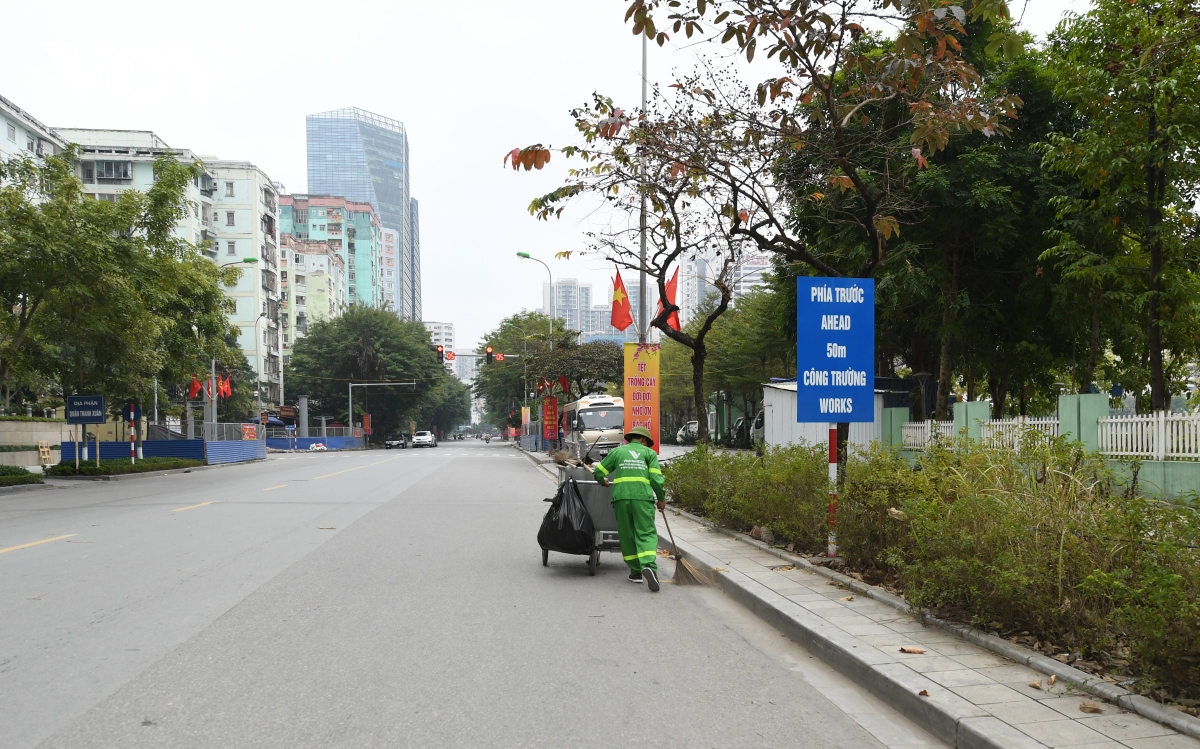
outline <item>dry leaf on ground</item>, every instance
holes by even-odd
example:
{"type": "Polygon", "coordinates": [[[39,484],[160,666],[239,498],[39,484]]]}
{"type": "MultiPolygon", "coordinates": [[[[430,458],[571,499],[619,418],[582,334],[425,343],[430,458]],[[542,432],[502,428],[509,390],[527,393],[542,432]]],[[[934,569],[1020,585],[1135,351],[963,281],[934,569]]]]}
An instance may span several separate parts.
{"type": "Polygon", "coordinates": [[[838,600],[845,601],[852,601],[854,600],[854,596],[846,596],[841,598],[838,600]]]}
{"type": "Polygon", "coordinates": [[[1096,704],[1096,703],[1088,701],[1083,701],[1080,705],[1081,712],[1097,714],[1105,711],[1096,704]]]}
{"type": "Polygon", "coordinates": [[[1042,682],[1039,680],[1029,682],[1028,686],[1035,689],[1042,690],[1042,682]]]}
{"type": "Polygon", "coordinates": [[[921,696],[926,697],[930,696],[928,691],[923,689],[918,693],[920,697],[921,696]]]}
{"type": "Polygon", "coordinates": [[[1049,678],[1048,683],[1051,687],[1055,684],[1057,677],[1056,675],[1051,675],[1049,678]]]}
{"type": "Polygon", "coordinates": [[[904,646],[899,649],[899,652],[909,654],[922,654],[926,653],[926,650],[922,648],[910,646],[904,646]]]}

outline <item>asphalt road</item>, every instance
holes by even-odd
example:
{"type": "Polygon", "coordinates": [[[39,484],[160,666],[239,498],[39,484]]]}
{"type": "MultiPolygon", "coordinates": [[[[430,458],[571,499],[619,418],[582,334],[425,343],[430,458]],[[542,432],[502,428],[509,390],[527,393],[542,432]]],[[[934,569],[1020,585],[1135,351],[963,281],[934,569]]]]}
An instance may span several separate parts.
{"type": "Polygon", "coordinates": [[[628,582],[618,555],[606,554],[597,577],[588,577],[581,558],[552,554],[549,568],[542,567],[534,535],[553,485],[525,458],[507,445],[467,441],[425,450],[275,456],[263,463],[0,497],[0,747],[487,747],[738,746],[881,747],[877,735],[807,681],[794,653],[700,589],[665,585],[657,596],[628,582]]]}

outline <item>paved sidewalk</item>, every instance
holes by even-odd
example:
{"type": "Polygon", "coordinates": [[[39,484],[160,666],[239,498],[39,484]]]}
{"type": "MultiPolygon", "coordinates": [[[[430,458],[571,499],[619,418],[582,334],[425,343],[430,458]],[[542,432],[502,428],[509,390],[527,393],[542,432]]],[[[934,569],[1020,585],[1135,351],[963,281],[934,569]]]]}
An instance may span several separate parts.
{"type": "MultiPolygon", "coordinates": [[[[835,648],[852,653],[855,661],[885,675],[892,685],[901,683],[914,694],[927,691],[910,711],[921,714],[923,705],[954,716],[958,724],[956,736],[941,736],[957,746],[1070,747],[1081,749],[1200,749],[1200,742],[1064,684],[1048,685],[1048,676],[992,653],[943,630],[926,627],[889,606],[847,590],[810,571],[793,568],[779,558],[679,515],[671,515],[670,521],[676,540],[716,559],[725,570],[740,573],[739,581],[763,587],[752,593],[786,617],[791,617],[836,642],[835,648]],[[1079,709],[1083,702],[1093,702],[1104,712],[1089,715],[1079,709]],[[900,647],[923,648],[923,654],[901,654],[900,647]],[[1031,682],[1041,682],[1041,690],[1031,686],[1031,682]]],[[[659,517],[660,545],[670,544],[659,517]]]]}

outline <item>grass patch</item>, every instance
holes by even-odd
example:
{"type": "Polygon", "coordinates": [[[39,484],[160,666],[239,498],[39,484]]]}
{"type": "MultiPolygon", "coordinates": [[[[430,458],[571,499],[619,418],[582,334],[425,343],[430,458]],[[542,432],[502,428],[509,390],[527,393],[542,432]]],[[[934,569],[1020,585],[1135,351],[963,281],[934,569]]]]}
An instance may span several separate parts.
{"type": "Polygon", "coordinates": [[[138,460],[136,464],[132,464],[126,459],[102,460],[98,469],[94,460],[80,463],[78,475],[76,471],[74,462],[63,462],[45,469],[47,476],[68,476],[81,475],[85,476],[112,475],[120,475],[195,467],[203,465],[203,461],[191,459],[170,457],[151,457],[138,460]]]}
{"type": "Polygon", "coordinates": [[[14,466],[0,465],[0,487],[28,484],[38,484],[43,483],[41,476],[31,473],[21,466],[14,466]]]}
{"type": "MultiPolygon", "coordinates": [[[[849,566],[871,581],[887,580],[903,591],[909,602],[1005,634],[1028,646],[1082,668],[1138,678],[1141,691],[1160,697],[1200,698],[1200,514],[1195,507],[1141,496],[1135,482],[1122,487],[1102,460],[1065,441],[1031,437],[1019,453],[961,441],[924,453],[912,468],[894,451],[878,447],[857,453],[848,463],[838,508],[839,551],[849,566]]],[[[824,447],[774,447],[761,456],[715,452],[703,446],[664,468],[668,491],[675,502],[737,531],[767,526],[776,540],[814,553],[824,549],[827,496],[824,447]]]]}

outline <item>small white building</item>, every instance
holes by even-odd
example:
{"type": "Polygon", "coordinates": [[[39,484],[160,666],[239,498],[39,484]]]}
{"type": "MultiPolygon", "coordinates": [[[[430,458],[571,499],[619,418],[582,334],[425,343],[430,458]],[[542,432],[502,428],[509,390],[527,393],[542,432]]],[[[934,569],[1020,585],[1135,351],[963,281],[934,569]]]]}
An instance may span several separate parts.
{"type": "MultiPolygon", "coordinates": [[[[828,442],[829,422],[810,423],[797,421],[797,383],[793,381],[764,384],[764,442],[772,447],[793,444],[819,444],[828,442]]],[[[865,447],[881,440],[884,404],[884,394],[878,391],[874,395],[874,421],[870,423],[851,423],[848,440],[852,446],[865,447]]]]}

